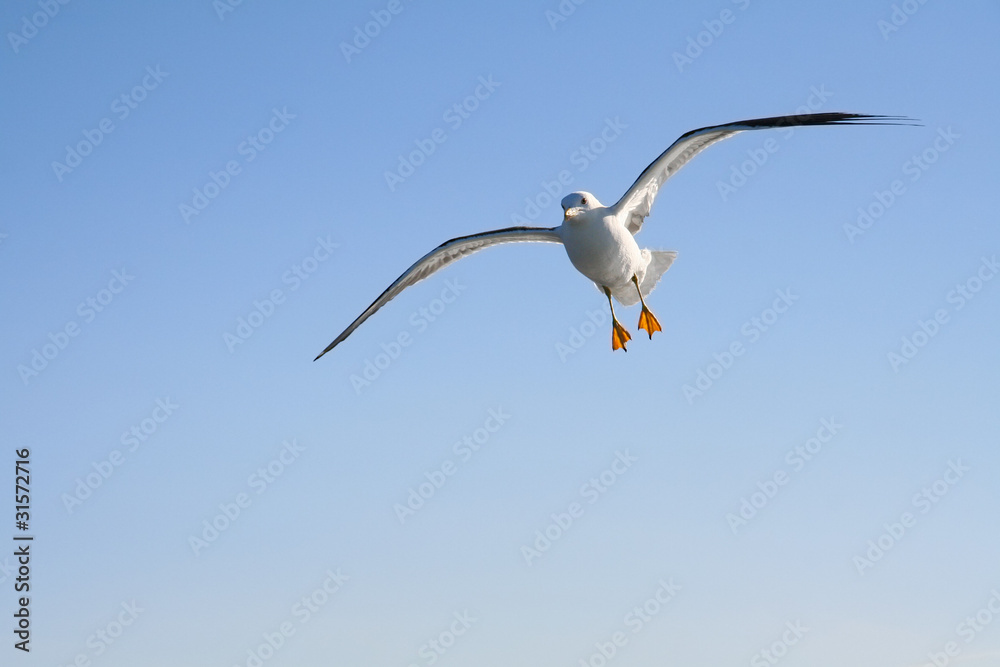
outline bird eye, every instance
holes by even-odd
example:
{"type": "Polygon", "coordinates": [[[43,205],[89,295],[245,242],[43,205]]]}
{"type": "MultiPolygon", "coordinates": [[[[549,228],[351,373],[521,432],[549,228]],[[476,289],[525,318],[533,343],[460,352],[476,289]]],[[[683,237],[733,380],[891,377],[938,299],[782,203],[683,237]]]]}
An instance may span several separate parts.
{"type": "Polygon", "coordinates": [[[587,204],[587,198],[585,197],[581,199],[581,203],[583,204],[587,204]]]}

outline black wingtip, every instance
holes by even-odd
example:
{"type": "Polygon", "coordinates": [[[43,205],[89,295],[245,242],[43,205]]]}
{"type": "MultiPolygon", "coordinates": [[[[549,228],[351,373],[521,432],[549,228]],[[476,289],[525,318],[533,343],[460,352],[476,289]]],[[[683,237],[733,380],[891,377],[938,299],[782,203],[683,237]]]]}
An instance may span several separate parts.
{"type": "Polygon", "coordinates": [[[919,124],[916,120],[905,116],[854,113],[842,112],[823,112],[783,116],[749,120],[744,123],[750,127],[763,126],[767,127],[777,124],[794,126],[840,124],[863,125],[908,125],[919,124]]]}
{"type": "Polygon", "coordinates": [[[681,138],[719,129],[744,130],[819,125],[900,125],[923,126],[918,120],[905,116],[865,114],[842,112],[821,112],[751,119],[701,128],[687,132],[681,138]]]}
{"type": "Polygon", "coordinates": [[[835,112],[834,115],[840,118],[830,121],[834,124],[857,124],[880,125],[900,125],[923,126],[918,119],[900,115],[879,115],[865,114],[843,113],[835,112]]]}

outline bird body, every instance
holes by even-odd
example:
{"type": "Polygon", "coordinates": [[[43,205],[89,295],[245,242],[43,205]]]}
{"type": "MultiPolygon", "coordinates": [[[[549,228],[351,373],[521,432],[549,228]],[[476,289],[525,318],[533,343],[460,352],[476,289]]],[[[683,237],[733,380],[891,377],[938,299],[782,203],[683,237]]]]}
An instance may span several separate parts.
{"type": "MultiPolygon", "coordinates": [[[[643,254],[631,233],[625,227],[618,216],[610,209],[601,205],[594,200],[597,205],[589,208],[580,207],[578,213],[568,216],[559,229],[567,255],[576,269],[599,286],[607,286],[615,293],[629,287],[633,275],[640,274],[640,281],[645,270],[643,254]]],[[[587,193],[574,193],[564,198],[564,206],[572,204],[574,199],[582,198],[588,201],[594,196],[587,193]]]]}
{"type": "Polygon", "coordinates": [[[677,255],[676,251],[659,251],[640,248],[620,215],[611,208],[603,206],[592,193],[578,192],[568,195],[563,201],[564,210],[573,210],[575,204],[581,200],[592,203],[591,207],[579,206],[580,212],[568,216],[558,229],[570,261],[577,270],[595,283],[598,288],[608,287],[616,301],[627,307],[639,302],[639,296],[632,282],[633,276],[637,277],[642,297],[647,297],[677,255]]]}
{"type": "Polygon", "coordinates": [[[639,326],[651,335],[662,328],[643,301],[677,257],[677,252],[640,249],[634,238],[649,215],[655,198],[664,182],[708,146],[745,131],[809,125],[888,125],[911,124],[907,118],[835,112],[753,119],[702,128],[683,134],[651,163],[616,204],[604,207],[591,192],[573,192],[561,201],[564,217],[562,226],[550,228],[513,227],[459,237],[445,242],[421,258],[396,280],[319,355],[318,359],[344,340],[368,318],[407,287],[420,281],[458,259],[493,245],[515,242],[537,242],[562,243],[573,266],[604,292],[612,309],[612,349],[624,348],[630,337],[615,316],[612,298],[626,306],[642,303],[639,326]]]}

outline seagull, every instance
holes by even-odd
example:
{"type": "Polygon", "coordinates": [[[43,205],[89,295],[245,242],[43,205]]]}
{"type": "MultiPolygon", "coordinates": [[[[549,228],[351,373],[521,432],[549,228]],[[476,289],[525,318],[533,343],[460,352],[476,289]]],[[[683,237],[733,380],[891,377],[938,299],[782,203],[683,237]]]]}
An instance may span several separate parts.
{"type": "Polygon", "coordinates": [[[518,242],[562,243],[573,267],[593,282],[609,301],[612,319],[612,350],[624,349],[631,336],[615,316],[613,298],[623,306],[642,305],[638,326],[651,336],[663,328],[644,302],[677,256],[677,252],[640,249],[634,238],[649,215],[655,198],[664,182],[708,146],[745,131],[811,125],[911,125],[907,117],[830,112],[751,119],[701,128],[683,134],[647,167],[623,196],[613,205],[605,206],[592,194],[585,191],[573,192],[562,199],[563,221],[559,227],[512,227],[463,236],[446,241],[414,263],[317,356],[316,361],[343,341],[366,320],[404,290],[459,259],[494,245],[518,242]]]}

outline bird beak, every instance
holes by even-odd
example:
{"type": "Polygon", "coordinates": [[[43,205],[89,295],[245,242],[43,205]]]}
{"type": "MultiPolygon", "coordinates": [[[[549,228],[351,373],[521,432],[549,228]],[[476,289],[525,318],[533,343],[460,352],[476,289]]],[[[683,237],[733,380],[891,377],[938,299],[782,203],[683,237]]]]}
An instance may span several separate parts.
{"type": "Polygon", "coordinates": [[[575,207],[566,210],[564,214],[564,221],[569,220],[569,219],[578,215],[583,211],[579,208],[575,207]]]}

